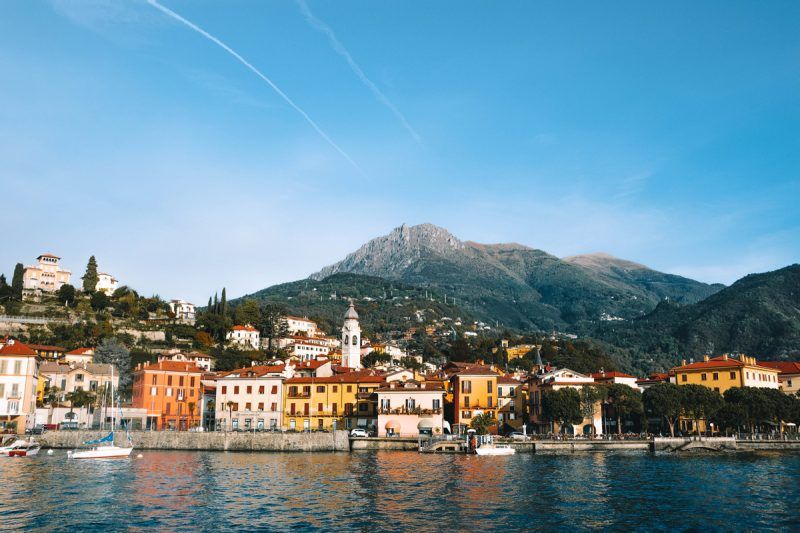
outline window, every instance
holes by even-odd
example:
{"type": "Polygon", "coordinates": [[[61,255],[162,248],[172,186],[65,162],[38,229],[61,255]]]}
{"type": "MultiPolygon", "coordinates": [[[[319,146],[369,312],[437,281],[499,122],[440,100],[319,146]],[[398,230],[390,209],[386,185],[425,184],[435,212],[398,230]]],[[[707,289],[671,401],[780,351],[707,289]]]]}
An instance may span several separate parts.
{"type": "Polygon", "coordinates": [[[174,378],[170,375],[168,376],[167,377],[167,385],[170,386],[172,385],[172,378],[174,378]]]}
{"type": "Polygon", "coordinates": [[[6,372],[6,368],[7,362],[5,361],[0,361],[0,374],[5,374],[6,372]]]}
{"type": "Polygon", "coordinates": [[[323,386],[317,386],[316,391],[318,393],[324,393],[325,391],[325,387],[323,386]]]}
{"type": "Polygon", "coordinates": [[[324,420],[320,418],[318,421],[318,428],[319,430],[323,430],[324,426],[324,420]]]}
{"type": "Polygon", "coordinates": [[[352,344],[353,346],[357,346],[358,344],[358,338],[355,334],[352,338],[352,344]]]}
{"type": "Polygon", "coordinates": [[[338,414],[338,407],[337,403],[333,403],[332,406],[332,414],[335,416],[339,415],[338,414]]]}
{"type": "Polygon", "coordinates": [[[345,420],[346,425],[346,429],[351,429],[352,427],[352,419],[349,419],[349,418],[345,420]]]}
{"type": "Polygon", "coordinates": [[[465,396],[464,399],[463,403],[463,407],[470,407],[470,401],[468,396],[465,396]]]}
{"type": "Polygon", "coordinates": [[[1,383],[0,384],[0,399],[4,398],[5,394],[5,384],[1,383]]]}
{"type": "Polygon", "coordinates": [[[153,374],[155,375],[152,375],[151,383],[152,385],[156,385],[157,383],[157,375],[153,374]]]}
{"type": "Polygon", "coordinates": [[[172,388],[167,388],[166,391],[166,395],[167,397],[171,397],[172,395],[172,388]]]}
{"type": "Polygon", "coordinates": [[[179,387],[183,387],[184,385],[184,376],[179,376],[179,387]]]}
{"type": "Polygon", "coordinates": [[[687,376],[686,374],[682,374],[681,376],[681,380],[682,382],[686,382],[687,380],[687,376]]]}
{"type": "Polygon", "coordinates": [[[487,407],[489,408],[493,407],[493,398],[492,396],[488,396],[487,403],[487,407]]]}
{"type": "Polygon", "coordinates": [[[156,396],[157,394],[157,387],[151,387],[151,396],[156,396]]]}
{"type": "Polygon", "coordinates": [[[252,394],[252,386],[248,385],[246,388],[246,393],[248,394],[252,394]]]}
{"type": "Polygon", "coordinates": [[[290,419],[290,428],[291,430],[295,430],[296,428],[296,420],[292,419],[291,421],[290,419]]]}
{"type": "Polygon", "coordinates": [[[311,391],[311,387],[309,386],[304,386],[303,389],[303,395],[306,396],[310,396],[311,391]]]}
{"type": "MultiPolygon", "coordinates": [[[[502,387],[500,386],[498,386],[498,391],[497,389],[498,396],[503,396],[502,387]]],[[[490,390],[489,392],[491,392],[490,390]]]]}
{"type": "Polygon", "coordinates": [[[493,391],[493,385],[492,381],[488,381],[487,384],[487,391],[490,395],[493,391]]]}
{"type": "Polygon", "coordinates": [[[234,386],[234,394],[239,394],[239,386],[234,386]]]}
{"type": "Polygon", "coordinates": [[[707,375],[706,373],[702,373],[701,376],[701,381],[706,381],[707,379],[707,375]]]}
{"type": "Polygon", "coordinates": [[[259,394],[264,394],[265,390],[265,386],[261,385],[258,390],[259,394]]]}
{"type": "Polygon", "coordinates": [[[411,398],[410,398],[406,400],[406,407],[408,410],[412,410],[415,409],[415,399],[411,398]]]}
{"type": "Polygon", "coordinates": [[[245,403],[245,411],[251,411],[251,404],[252,403],[249,402],[245,403]]]}
{"type": "Polygon", "coordinates": [[[368,409],[368,405],[365,403],[360,403],[359,406],[359,411],[362,412],[366,412],[368,409]]]}
{"type": "Polygon", "coordinates": [[[14,374],[18,375],[22,374],[22,361],[18,360],[14,362],[14,374]]]}
{"type": "Polygon", "coordinates": [[[193,375],[190,379],[190,386],[193,387],[195,386],[195,378],[193,375]]]}
{"type": "Polygon", "coordinates": [[[734,371],[730,372],[730,378],[731,380],[735,380],[736,378],[736,373],[737,372],[734,371]]]}
{"type": "Polygon", "coordinates": [[[274,402],[272,403],[271,404],[271,411],[273,412],[277,411],[277,406],[275,402],[274,402]]]}
{"type": "Polygon", "coordinates": [[[351,403],[346,403],[345,406],[345,416],[349,416],[352,415],[353,411],[353,404],[351,403]]]}
{"type": "Polygon", "coordinates": [[[335,385],[333,387],[333,393],[337,393],[338,391],[338,387],[339,386],[335,385]]]}
{"type": "Polygon", "coordinates": [[[467,380],[461,382],[461,392],[463,393],[467,393],[467,394],[471,393],[471,381],[467,380]]]}
{"type": "Polygon", "coordinates": [[[227,386],[222,386],[221,388],[221,392],[222,394],[226,394],[227,392],[227,386]]]}
{"type": "Polygon", "coordinates": [[[273,394],[277,394],[278,390],[276,389],[278,389],[277,385],[273,385],[271,389],[271,393],[273,394]]]}
{"type": "Polygon", "coordinates": [[[717,372],[713,372],[715,373],[712,373],[712,378],[715,382],[716,381],[719,379],[719,374],[717,372]]]}
{"type": "Polygon", "coordinates": [[[352,391],[352,387],[351,385],[347,385],[346,390],[347,393],[351,393],[352,391]]]}
{"type": "Polygon", "coordinates": [[[318,408],[317,412],[320,413],[323,411],[323,403],[318,403],[318,408]]]}
{"type": "Polygon", "coordinates": [[[462,411],[462,418],[467,419],[471,418],[471,412],[469,411],[462,411]]]}
{"type": "Polygon", "coordinates": [[[304,406],[304,415],[307,416],[309,415],[310,408],[309,403],[305,403],[304,406]]]}
{"type": "Polygon", "coordinates": [[[435,409],[440,409],[440,400],[438,399],[434,399],[432,402],[432,408],[435,409]]]}
{"type": "Polygon", "coordinates": [[[167,415],[171,414],[171,405],[170,403],[166,403],[165,406],[165,414],[167,415]]]}
{"type": "Polygon", "coordinates": [[[90,381],[90,390],[92,391],[96,391],[98,387],[98,382],[96,381],[90,381]]]}

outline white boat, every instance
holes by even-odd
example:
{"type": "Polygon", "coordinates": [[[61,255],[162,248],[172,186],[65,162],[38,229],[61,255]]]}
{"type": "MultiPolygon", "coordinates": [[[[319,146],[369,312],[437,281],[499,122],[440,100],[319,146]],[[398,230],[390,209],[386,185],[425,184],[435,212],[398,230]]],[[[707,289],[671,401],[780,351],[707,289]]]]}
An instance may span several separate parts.
{"type": "Polygon", "coordinates": [[[482,456],[492,456],[515,455],[515,449],[506,444],[483,444],[475,449],[475,454],[482,456]]]}
{"type": "MultiPolygon", "coordinates": [[[[126,430],[127,439],[130,446],[124,447],[114,445],[114,428],[116,425],[116,412],[114,408],[114,393],[112,384],[112,423],[111,432],[107,436],[97,440],[83,442],[85,444],[94,446],[89,449],[83,449],[67,451],[67,459],[110,459],[125,458],[129,457],[133,449],[130,433],[126,430]]],[[[113,366],[112,368],[111,382],[113,385],[113,366]]]]}
{"type": "Polygon", "coordinates": [[[0,455],[12,457],[24,457],[37,455],[41,447],[41,445],[32,438],[28,441],[21,439],[16,440],[8,446],[0,448],[0,455]]]}

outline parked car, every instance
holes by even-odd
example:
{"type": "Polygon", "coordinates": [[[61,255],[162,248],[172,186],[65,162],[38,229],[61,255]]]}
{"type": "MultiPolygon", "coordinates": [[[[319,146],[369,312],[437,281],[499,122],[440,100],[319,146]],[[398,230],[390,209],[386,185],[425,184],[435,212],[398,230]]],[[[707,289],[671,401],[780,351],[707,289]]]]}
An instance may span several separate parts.
{"type": "Polygon", "coordinates": [[[42,435],[46,430],[45,426],[43,425],[37,425],[32,428],[30,428],[26,429],[26,434],[31,435],[42,435]]]}
{"type": "Polygon", "coordinates": [[[512,439],[513,440],[529,440],[530,437],[520,432],[515,431],[508,434],[508,438],[512,439]]]}
{"type": "Polygon", "coordinates": [[[363,429],[359,428],[353,428],[350,433],[350,437],[365,438],[369,437],[369,435],[367,431],[363,429]]]}

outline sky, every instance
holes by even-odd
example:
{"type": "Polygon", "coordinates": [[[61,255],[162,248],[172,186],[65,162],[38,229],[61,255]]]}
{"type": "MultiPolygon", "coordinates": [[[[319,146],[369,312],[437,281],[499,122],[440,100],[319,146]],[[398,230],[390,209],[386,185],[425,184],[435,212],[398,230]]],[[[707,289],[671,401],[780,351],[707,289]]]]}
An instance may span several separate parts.
{"type": "Polygon", "coordinates": [[[152,0],[6,0],[0,9],[0,223],[0,270],[9,278],[16,262],[31,264],[43,251],[60,255],[78,283],[90,255],[95,255],[101,268],[142,293],[203,303],[225,285],[229,298],[303,278],[401,224],[434,223],[462,239],[488,243],[517,242],[561,256],[601,251],[705,282],[731,283],[742,276],[799,262],[800,245],[800,2],[643,2],[348,0],[266,1],[152,0]]]}

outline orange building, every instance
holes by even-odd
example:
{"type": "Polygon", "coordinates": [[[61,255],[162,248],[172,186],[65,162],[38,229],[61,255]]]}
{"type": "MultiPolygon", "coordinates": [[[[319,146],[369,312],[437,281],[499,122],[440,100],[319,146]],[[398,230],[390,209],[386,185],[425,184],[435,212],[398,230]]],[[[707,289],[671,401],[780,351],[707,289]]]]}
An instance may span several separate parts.
{"type": "Polygon", "coordinates": [[[451,377],[453,396],[453,424],[469,427],[475,417],[481,414],[485,414],[492,418],[497,419],[498,402],[497,398],[497,386],[499,373],[487,366],[478,365],[465,368],[451,377]]]}
{"type": "Polygon", "coordinates": [[[146,429],[162,429],[185,430],[202,424],[203,386],[201,382],[204,370],[192,362],[178,361],[161,361],[153,364],[138,365],[134,373],[133,394],[132,407],[147,409],[147,422],[146,429]]]}

